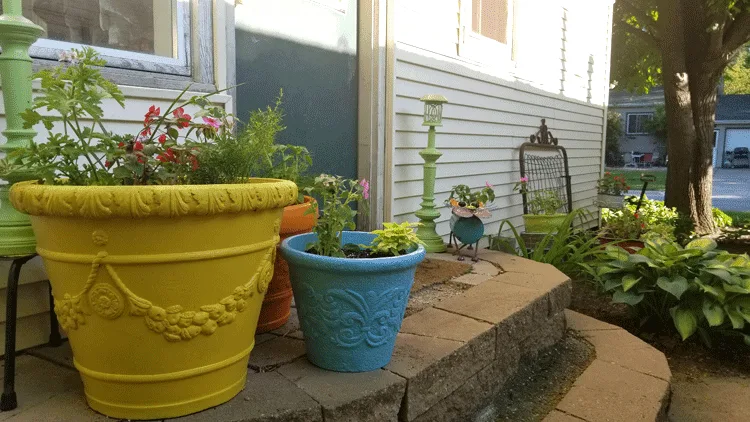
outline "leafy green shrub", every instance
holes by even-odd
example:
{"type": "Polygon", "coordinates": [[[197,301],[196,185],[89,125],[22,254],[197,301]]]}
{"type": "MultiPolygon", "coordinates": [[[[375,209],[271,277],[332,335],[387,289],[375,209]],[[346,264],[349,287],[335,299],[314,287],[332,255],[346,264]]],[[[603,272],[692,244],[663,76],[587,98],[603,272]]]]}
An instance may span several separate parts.
{"type": "Polygon", "coordinates": [[[637,254],[630,254],[618,246],[607,246],[606,253],[597,255],[597,260],[591,267],[603,290],[611,293],[613,302],[629,304],[644,318],[658,318],[663,324],[671,320],[684,341],[698,331],[703,340],[710,344],[709,330],[743,336],[744,342],[750,345],[750,332],[746,328],[746,323],[750,321],[750,258],[746,255],[738,255],[716,250],[717,244],[711,239],[696,239],[683,248],[674,242],[662,240],[649,240],[637,254]]]}
{"type": "Polygon", "coordinates": [[[729,227],[733,225],[733,218],[719,209],[714,207],[712,210],[713,218],[715,224],[717,228],[729,227]]]}
{"type": "Polygon", "coordinates": [[[490,236],[490,249],[495,250],[514,253],[521,257],[543,263],[547,263],[552,265],[562,272],[571,277],[589,273],[594,270],[588,265],[596,255],[603,253],[599,238],[596,233],[589,230],[574,227],[574,223],[577,219],[582,223],[586,221],[592,221],[591,213],[584,209],[577,209],[566,217],[565,221],[560,227],[557,233],[548,233],[532,247],[528,247],[514,226],[507,220],[502,221],[497,236],[490,236]],[[506,225],[511,231],[518,247],[509,243],[507,238],[501,235],[506,225]]]}
{"type": "Polygon", "coordinates": [[[628,197],[626,205],[619,210],[602,209],[602,219],[604,223],[604,236],[619,239],[638,239],[643,240],[657,237],[675,240],[675,224],[679,216],[675,209],[666,207],[662,201],[653,201],[645,198],[640,209],[636,213],[637,197],[628,197]]]}

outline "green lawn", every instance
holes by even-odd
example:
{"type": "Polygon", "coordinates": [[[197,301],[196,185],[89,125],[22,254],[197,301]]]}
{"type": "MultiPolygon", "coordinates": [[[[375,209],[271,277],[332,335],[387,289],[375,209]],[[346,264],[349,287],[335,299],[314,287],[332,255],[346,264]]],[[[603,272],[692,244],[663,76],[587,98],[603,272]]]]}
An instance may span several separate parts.
{"type": "Polygon", "coordinates": [[[632,169],[608,169],[605,170],[608,171],[615,175],[624,175],[629,186],[634,190],[640,191],[643,187],[643,183],[640,179],[641,175],[651,175],[655,177],[655,182],[649,182],[647,189],[657,191],[665,191],[666,177],[667,174],[666,169],[662,170],[632,169]]]}
{"type": "Polygon", "coordinates": [[[733,226],[740,227],[745,224],[750,224],[750,211],[723,211],[732,218],[733,222],[733,226]]]}

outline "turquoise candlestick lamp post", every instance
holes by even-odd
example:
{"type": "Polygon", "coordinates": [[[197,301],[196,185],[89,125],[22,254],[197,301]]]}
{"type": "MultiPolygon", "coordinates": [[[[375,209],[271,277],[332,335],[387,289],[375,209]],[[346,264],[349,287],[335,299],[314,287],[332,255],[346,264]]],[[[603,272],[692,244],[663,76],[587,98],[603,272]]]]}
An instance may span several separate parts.
{"type": "Polygon", "coordinates": [[[444,241],[435,231],[436,224],[434,220],[440,217],[440,212],[436,209],[434,196],[436,171],[436,161],[443,155],[435,147],[435,126],[441,126],[443,104],[447,103],[447,99],[441,95],[426,95],[420,99],[424,104],[424,121],[423,126],[428,126],[428,146],[418,154],[424,159],[424,185],[421,206],[420,210],[415,213],[421,224],[417,231],[417,235],[425,244],[426,252],[445,252],[447,248],[444,241]]]}
{"type": "MultiPolygon", "coordinates": [[[[32,72],[32,60],[28,54],[29,48],[43,32],[42,28],[22,16],[22,0],[2,0],[3,13],[0,17],[0,47],[3,51],[0,55],[0,75],[7,127],[2,133],[6,142],[0,146],[0,151],[7,154],[16,149],[26,147],[32,141],[37,132],[31,129],[24,129],[21,113],[31,106],[32,92],[31,80],[32,72]]],[[[0,255],[25,255],[35,252],[36,243],[28,217],[14,209],[8,199],[10,184],[3,183],[0,187],[0,255]]],[[[34,177],[30,175],[22,176],[9,178],[7,182],[11,183],[34,177]]]]}

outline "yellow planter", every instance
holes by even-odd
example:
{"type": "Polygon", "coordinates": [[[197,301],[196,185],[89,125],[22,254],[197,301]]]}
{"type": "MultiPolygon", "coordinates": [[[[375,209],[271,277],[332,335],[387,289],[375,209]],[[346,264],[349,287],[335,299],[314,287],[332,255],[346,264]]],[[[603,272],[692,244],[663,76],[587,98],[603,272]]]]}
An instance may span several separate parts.
{"type": "Polygon", "coordinates": [[[37,244],[53,287],[56,313],[69,338],[76,366],[82,377],[89,406],[111,417],[133,419],[160,419],[193,413],[226,402],[244,388],[248,359],[265,291],[271,278],[283,207],[295,202],[298,190],[292,182],[252,178],[248,184],[167,186],[110,186],[92,187],[39,185],[35,182],[19,182],[11,188],[11,201],[18,210],[30,214],[37,244]]]}

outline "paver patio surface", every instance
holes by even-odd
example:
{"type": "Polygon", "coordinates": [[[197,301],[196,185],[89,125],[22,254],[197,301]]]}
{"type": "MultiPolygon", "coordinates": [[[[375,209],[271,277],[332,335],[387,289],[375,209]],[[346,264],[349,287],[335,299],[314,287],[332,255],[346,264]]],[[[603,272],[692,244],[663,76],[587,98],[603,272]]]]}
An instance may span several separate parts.
{"type": "Polygon", "coordinates": [[[748,420],[750,413],[750,380],[742,377],[719,377],[707,375],[698,380],[674,378],[672,385],[672,396],[669,414],[669,422],[744,422],[748,420]]]}

